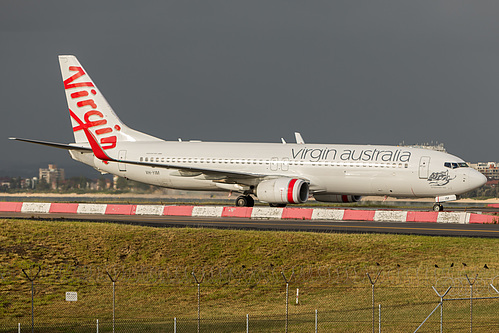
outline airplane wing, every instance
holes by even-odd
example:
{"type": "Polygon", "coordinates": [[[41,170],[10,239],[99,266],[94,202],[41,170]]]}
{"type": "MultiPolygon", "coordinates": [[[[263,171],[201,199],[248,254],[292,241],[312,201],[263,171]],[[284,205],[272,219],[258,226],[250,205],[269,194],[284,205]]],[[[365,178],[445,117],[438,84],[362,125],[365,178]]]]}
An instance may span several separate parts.
{"type": "Polygon", "coordinates": [[[269,175],[262,174],[243,172],[231,171],[227,171],[205,168],[194,167],[179,165],[149,162],[141,162],[124,160],[112,159],[112,162],[122,163],[134,165],[146,166],[156,168],[175,169],[179,170],[179,175],[187,177],[194,177],[203,174],[206,179],[217,180],[217,179],[228,178],[248,179],[255,178],[265,178],[269,175]]]}
{"type": "Polygon", "coordinates": [[[244,172],[220,170],[169,164],[149,162],[141,162],[113,159],[107,161],[109,161],[134,165],[147,166],[147,167],[169,169],[174,169],[178,170],[178,176],[185,177],[202,177],[206,180],[210,180],[216,183],[233,184],[237,184],[251,186],[257,186],[262,180],[280,178],[297,178],[309,183],[311,193],[318,193],[326,191],[311,180],[300,176],[295,176],[275,174],[267,174],[244,172]]]}

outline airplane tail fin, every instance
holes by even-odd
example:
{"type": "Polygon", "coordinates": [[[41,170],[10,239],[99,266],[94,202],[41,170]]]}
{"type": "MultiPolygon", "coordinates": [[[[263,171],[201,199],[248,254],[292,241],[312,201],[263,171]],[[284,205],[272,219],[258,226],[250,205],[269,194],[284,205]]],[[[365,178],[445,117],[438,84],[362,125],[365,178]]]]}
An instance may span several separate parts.
{"type": "Polygon", "coordinates": [[[162,140],[146,134],[139,132],[128,127],[120,120],[92,80],[83,68],[75,56],[69,55],[59,55],[59,61],[73,130],[76,143],[89,143],[94,151],[99,150],[105,155],[105,150],[112,150],[119,142],[132,141],[162,141],[162,140]]]}

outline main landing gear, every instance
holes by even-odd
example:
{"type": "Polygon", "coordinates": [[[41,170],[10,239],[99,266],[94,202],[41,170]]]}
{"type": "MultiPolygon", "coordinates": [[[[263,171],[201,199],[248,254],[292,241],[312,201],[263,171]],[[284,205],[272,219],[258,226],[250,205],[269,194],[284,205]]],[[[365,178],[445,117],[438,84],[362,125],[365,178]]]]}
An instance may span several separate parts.
{"type": "Polygon", "coordinates": [[[443,205],[440,203],[438,202],[434,204],[433,207],[433,211],[438,212],[443,211],[444,209],[443,205]]]}
{"type": "Polygon", "coordinates": [[[236,200],[236,206],[239,207],[253,207],[254,205],[254,199],[249,195],[241,195],[243,196],[239,196],[236,200]]]}

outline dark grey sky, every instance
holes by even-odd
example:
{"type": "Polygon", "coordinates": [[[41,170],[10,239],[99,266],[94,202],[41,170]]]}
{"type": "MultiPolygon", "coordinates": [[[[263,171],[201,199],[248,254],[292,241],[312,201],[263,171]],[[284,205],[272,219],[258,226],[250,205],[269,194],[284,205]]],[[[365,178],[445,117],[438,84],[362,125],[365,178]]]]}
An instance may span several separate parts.
{"type": "Polygon", "coordinates": [[[57,60],[57,54],[75,54],[92,77],[122,120],[131,127],[165,139],[195,139],[219,141],[279,142],[281,136],[292,142],[294,131],[300,131],[307,142],[389,144],[437,141],[445,143],[447,150],[469,161],[498,160],[497,136],[499,101],[499,1],[331,1],[204,1],[43,1],[5,0],[0,3],[0,54],[1,148],[0,174],[22,174],[53,161],[75,174],[90,167],[78,168],[65,151],[8,141],[6,137],[15,136],[70,143],[73,138],[57,60]]]}

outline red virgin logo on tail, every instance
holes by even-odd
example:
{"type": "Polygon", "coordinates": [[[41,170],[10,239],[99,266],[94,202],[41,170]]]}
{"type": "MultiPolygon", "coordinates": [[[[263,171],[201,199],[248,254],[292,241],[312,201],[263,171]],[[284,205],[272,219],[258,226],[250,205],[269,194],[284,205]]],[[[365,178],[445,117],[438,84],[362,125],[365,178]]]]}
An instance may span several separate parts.
{"type": "MultiPolygon", "coordinates": [[[[79,108],[90,107],[91,110],[87,111],[83,114],[83,121],[70,108],[70,116],[79,124],[72,129],[75,132],[83,130],[97,157],[108,161],[109,157],[102,151],[105,150],[115,148],[117,141],[117,136],[113,135],[113,127],[109,126],[102,112],[98,111],[98,107],[92,97],[96,95],[97,91],[91,88],[96,86],[91,82],[74,82],[85,75],[83,68],[76,66],[69,66],[69,71],[77,72],[64,81],[65,90],[77,88],[83,89],[70,94],[70,98],[76,101],[76,106],[79,108]],[[95,135],[89,130],[95,127],[100,127],[93,131],[95,135]],[[96,136],[101,136],[99,146],[96,136]]],[[[115,125],[114,130],[120,131],[119,125],[115,125]]]]}

